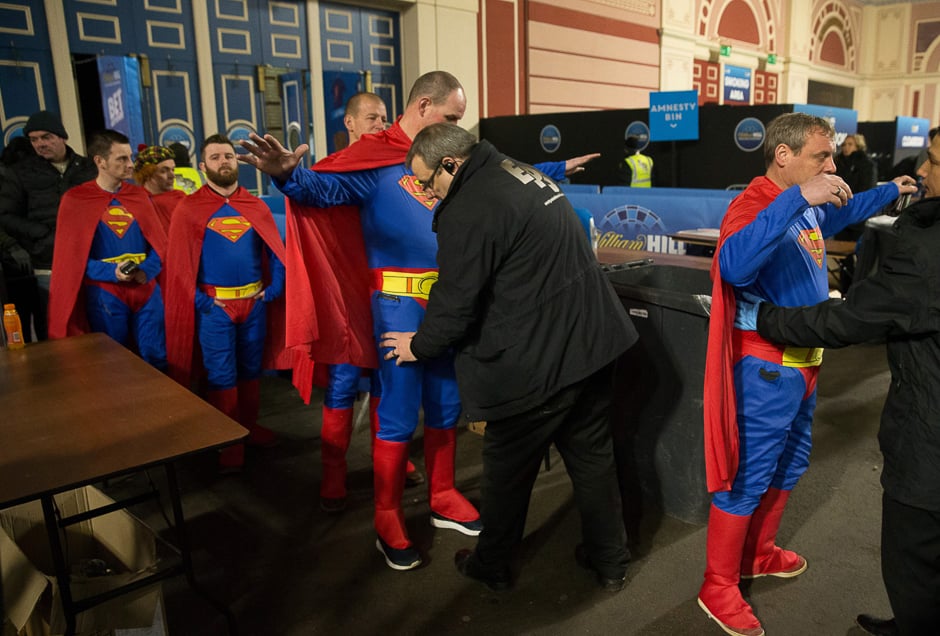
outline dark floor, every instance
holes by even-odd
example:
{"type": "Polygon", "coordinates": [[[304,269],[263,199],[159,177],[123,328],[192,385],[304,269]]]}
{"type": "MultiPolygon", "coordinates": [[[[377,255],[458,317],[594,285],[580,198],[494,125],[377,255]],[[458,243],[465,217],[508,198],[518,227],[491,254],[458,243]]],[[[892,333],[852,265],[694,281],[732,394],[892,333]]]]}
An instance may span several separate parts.
{"type": "MultiPolygon", "coordinates": [[[[552,470],[540,474],[532,499],[525,543],[518,560],[518,581],[512,592],[497,594],[457,575],[452,560],[455,550],[473,545],[473,538],[429,526],[426,487],[405,490],[405,511],[410,533],[425,559],[423,567],[410,572],[389,570],[374,545],[367,422],[361,422],[350,452],[350,506],[339,516],[319,511],[319,403],[304,407],[286,380],[271,376],[263,386],[262,423],[278,431],[283,441],[276,449],[250,450],[247,470],[239,476],[217,477],[213,453],[182,461],[179,472],[198,580],[234,611],[241,635],[356,634],[604,634],[689,635],[722,633],[697,606],[695,600],[704,567],[705,526],[683,523],[649,510],[641,518],[626,588],[618,594],[603,593],[573,559],[573,548],[579,540],[579,525],[564,467],[554,451],[552,470]]],[[[860,347],[827,353],[821,376],[811,467],[792,496],[781,530],[780,543],[805,555],[810,569],[795,580],[758,579],[744,589],[769,636],[862,634],[852,622],[858,612],[890,613],[880,577],[879,552],[881,458],[875,437],[879,413],[888,383],[883,347],[860,347]]],[[[172,636],[225,634],[225,621],[180,579],[163,584],[168,628],[172,636]]],[[[458,434],[457,481],[465,494],[478,503],[482,437],[464,429],[458,434]]],[[[165,526],[155,508],[137,509],[154,528],[165,526]]],[[[108,486],[116,495],[143,478],[108,486]]],[[[412,457],[422,467],[420,443],[413,444],[412,457]]]]}

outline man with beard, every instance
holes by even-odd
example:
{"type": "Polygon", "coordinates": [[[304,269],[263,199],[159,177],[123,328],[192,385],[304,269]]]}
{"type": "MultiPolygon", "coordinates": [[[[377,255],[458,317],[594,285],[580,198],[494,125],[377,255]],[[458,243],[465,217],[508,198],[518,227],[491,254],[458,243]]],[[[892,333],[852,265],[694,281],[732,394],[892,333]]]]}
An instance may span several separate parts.
{"type": "Polygon", "coordinates": [[[106,130],[93,136],[88,146],[89,153],[98,169],[98,177],[66,192],[60,204],[58,230],[56,234],[50,294],[49,336],[54,339],[90,332],[103,332],[126,347],[133,344],[145,361],[162,370],[166,367],[163,302],[156,278],[162,269],[161,256],[165,249],[166,237],[146,190],[125,182],[132,173],[131,149],[128,138],[118,131],[106,130]]]}
{"type": "MultiPolygon", "coordinates": [[[[208,380],[208,402],[249,430],[248,443],[268,447],[275,441],[273,432],[257,424],[260,376],[264,362],[273,367],[286,368],[283,344],[275,341],[283,335],[283,326],[273,322],[268,309],[284,290],[284,246],[268,206],[238,185],[238,167],[234,147],[227,138],[217,133],[205,140],[200,168],[206,174],[207,184],[178,204],[171,221],[166,284],[168,358],[171,376],[188,388],[193,379],[193,343],[198,340],[208,380]]],[[[220,456],[220,473],[238,472],[244,464],[244,444],[224,448],[220,456]]]]}
{"type": "Polygon", "coordinates": [[[171,215],[176,206],[186,195],[183,191],[175,189],[175,155],[169,148],[158,146],[146,146],[142,144],[134,164],[134,180],[149,193],[165,230],[168,231],[171,215]]]}

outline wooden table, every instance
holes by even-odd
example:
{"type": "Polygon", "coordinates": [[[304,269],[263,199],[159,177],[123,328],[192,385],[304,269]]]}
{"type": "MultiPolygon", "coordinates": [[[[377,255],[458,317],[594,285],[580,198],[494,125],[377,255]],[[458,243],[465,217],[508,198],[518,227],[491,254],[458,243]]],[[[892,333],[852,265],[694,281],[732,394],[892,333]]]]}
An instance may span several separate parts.
{"type": "MultiPolygon", "coordinates": [[[[0,508],[37,499],[41,501],[70,635],[75,630],[75,615],[122,593],[129,592],[177,574],[184,574],[195,589],[227,616],[231,632],[235,627],[230,611],[201,590],[195,583],[173,461],[201,451],[231,444],[248,435],[242,427],[102,333],[31,344],[20,350],[0,350],[0,402],[3,412],[0,428],[4,441],[0,448],[0,508]],[[158,466],[166,468],[181,565],[136,581],[125,589],[74,601],[69,588],[69,574],[59,530],[77,520],[56,518],[53,495],[105,479],[158,466]]],[[[144,499],[136,497],[97,513],[104,514],[144,499]]]]}

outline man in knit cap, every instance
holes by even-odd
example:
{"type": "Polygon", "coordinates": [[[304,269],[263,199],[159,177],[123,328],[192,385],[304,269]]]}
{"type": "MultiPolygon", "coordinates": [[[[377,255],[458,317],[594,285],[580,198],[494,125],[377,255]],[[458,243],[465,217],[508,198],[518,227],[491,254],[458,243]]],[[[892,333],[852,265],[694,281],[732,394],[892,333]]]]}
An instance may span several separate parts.
{"type": "Polygon", "coordinates": [[[38,301],[22,302],[13,298],[23,316],[27,311],[33,314],[33,327],[39,340],[45,339],[47,332],[46,311],[56,225],[59,203],[66,190],[97,177],[98,171],[93,161],[76,153],[67,145],[68,135],[58,115],[49,111],[39,111],[30,116],[23,131],[30,142],[34,152],[9,166],[4,179],[0,180],[0,228],[14,240],[16,245],[9,248],[26,274],[34,273],[38,284],[38,301]]]}
{"type": "Polygon", "coordinates": [[[163,227],[168,232],[171,216],[175,207],[186,195],[183,191],[174,189],[175,179],[175,153],[168,148],[156,145],[148,146],[142,144],[139,148],[133,171],[134,181],[149,192],[163,227]]]}

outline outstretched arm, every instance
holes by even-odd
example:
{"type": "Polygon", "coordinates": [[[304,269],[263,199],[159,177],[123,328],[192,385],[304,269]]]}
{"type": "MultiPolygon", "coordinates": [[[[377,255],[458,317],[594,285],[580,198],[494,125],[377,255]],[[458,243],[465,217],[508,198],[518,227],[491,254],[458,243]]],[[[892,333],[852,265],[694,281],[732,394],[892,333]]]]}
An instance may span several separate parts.
{"type": "Polygon", "coordinates": [[[239,155],[237,160],[248,164],[280,181],[286,181],[309,148],[308,144],[301,144],[293,152],[287,149],[276,139],[271,134],[266,134],[262,137],[254,133],[249,133],[250,141],[242,140],[238,142],[248,153],[239,155]]]}

